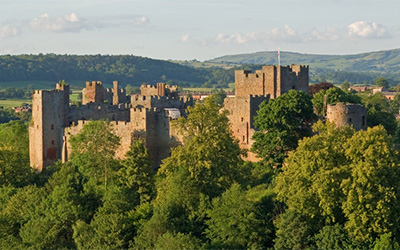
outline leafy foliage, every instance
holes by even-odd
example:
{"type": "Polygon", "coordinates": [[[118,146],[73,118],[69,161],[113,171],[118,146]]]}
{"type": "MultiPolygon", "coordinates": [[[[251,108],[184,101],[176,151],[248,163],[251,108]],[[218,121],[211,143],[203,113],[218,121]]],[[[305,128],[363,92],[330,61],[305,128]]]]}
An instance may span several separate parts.
{"type": "Polygon", "coordinates": [[[285,158],[288,152],[297,147],[297,141],[305,136],[310,135],[310,127],[311,119],[314,117],[311,99],[307,94],[301,91],[290,90],[288,93],[282,95],[275,99],[270,100],[261,104],[257,115],[254,119],[254,125],[259,131],[255,132],[253,138],[255,141],[252,147],[252,151],[256,152],[258,156],[265,162],[273,166],[276,165],[280,166],[285,158]]]}
{"type": "MultiPolygon", "coordinates": [[[[301,141],[297,150],[290,154],[283,168],[283,172],[277,176],[276,185],[277,198],[288,206],[288,209],[299,216],[299,224],[316,227],[312,232],[306,234],[311,236],[321,230],[317,242],[321,245],[328,245],[343,244],[348,234],[350,245],[364,248],[372,245],[377,237],[389,232],[395,235],[399,232],[398,212],[399,194],[399,174],[400,168],[398,154],[384,128],[380,126],[355,133],[348,127],[336,129],[333,124],[316,123],[315,129],[318,134],[310,138],[306,138],[301,141]],[[328,232],[338,234],[342,243],[329,241],[327,237],[328,232]],[[325,226],[335,226],[346,230],[343,234],[333,228],[322,230],[325,226]]],[[[284,230],[292,224],[281,224],[277,223],[278,229],[284,230]]],[[[287,237],[278,230],[277,237],[287,237]]]]}
{"type": "Polygon", "coordinates": [[[28,129],[26,125],[17,121],[13,121],[6,124],[1,124],[0,127],[0,185],[10,185],[18,187],[28,184],[34,175],[29,163],[29,146],[28,129]]]}

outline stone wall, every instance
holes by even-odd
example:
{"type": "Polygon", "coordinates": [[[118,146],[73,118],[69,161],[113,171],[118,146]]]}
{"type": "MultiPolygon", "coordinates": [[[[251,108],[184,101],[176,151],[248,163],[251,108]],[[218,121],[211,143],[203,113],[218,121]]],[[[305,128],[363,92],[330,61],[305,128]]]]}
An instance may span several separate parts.
{"type": "Polygon", "coordinates": [[[167,85],[164,83],[157,83],[156,86],[150,85],[142,85],[140,89],[141,90],[141,94],[147,96],[164,96],[173,97],[171,96],[177,97],[177,86],[173,86],[167,85]]]}
{"type": "MultiPolygon", "coordinates": [[[[133,132],[131,124],[129,122],[125,122],[111,121],[110,125],[112,129],[112,132],[120,138],[120,145],[116,150],[115,157],[118,159],[123,159],[126,154],[130,149],[131,144],[133,139],[133,132]]],[[[64,139],[65,143],[63,146],[63,155],[62,157],[63,161],[67,160],[70,156],[72,152],[71,146],[69,142],[71,137],[79,133],[82,129],[84,125],[91,121],[80,120],[72,123],[69,127],[65,128],[64,135],[65,133],[64,139]]]]}
{"type": "Polygon", "coordinates": [[[86,87],[83,92],[85,95],[84,106],[69,105],[69,86],[58,84],[55,90],[47,91],[35,91],[33,95],[33,108],[32,121],[30,125],[30,151],[31,165],[40,171],[45,167],[51,165],[58,159],[67,160],[71,152],[69,138],[77,133],[82,129],[83,125],[91,120],[108,120],[112,125],[116,134],[121,137],[121,144],[116,153],[116,158],[122,158],[128,150],[133,140],[139,138],[144,138],[156,166],[160,164],[162,159],[170,155],[170,147],[178,144],[177,140],[178,136],[171,134],[171,119],[163,108],[176,109],[178,113],[184,113],[184,108],[194,102],[191,98],[180,98],[176,95],[167,96],[165,92],[177,90],[160,83],[156,89],[161,90],[163,96],[126,96],[124,91],[118,88],[118,82],[113,82],[113,89],[104,89],[101,82],[87,82],[86,87]]]}
{"type": "MultiPolygon", "coordinates": [[[[258,109],[260,104],[264,101],[268,101],[270,96],[258,96],[251,95],[244,97],[226,98],[224,104],[224,110],[228,110],[228,116],[233,134],[233,136],[239,140],[239,144],[242,149],[250,150],[253,143],[252,137],[255,131],[254,126],[254,118],[257,114],[258,109]]],[[[248,155],[247,160],[255,160],[256,158],[253,153],[249,152],[248,155]]]]}
{"type": "Polygon", "coordinates": [[[63,143],[63,127],[68,123],[66,115],[68,111],[69,99],[69,85],[60,85],[58,84],[56,89],[48,91],[44,90],[34,91],[32,99],[32,119],[30,123],[29,133],[30,139],[30,163],[37,171],[41,171],[43,167],[53,164],[56,160],[61,158],[61,150],[63,143]]]}
{"type": "Polygon", "coordinates": [[[287,92],[291,89],[300,90],[308,93],[309,75],[308,77],[309,70],[308,66],[297,65],[285,66],[280,66],[271,65],[267,66],[263,66],[261,70],[258,70],[254,73],[247,70],[239,70],[235,71],[235,96],[239,97],[251,95],[268,96],[275,98],[287,92]]]}
{"type": "MultiPolygon", "coordinates": [[[[308,66],[295,65],[287,66],[281,66],[271,65],[269,66],[263,66],[261,70],[258,70],[253,73],[247,70],[239,70],[235,71],[235,97],[225,98],[224,109],[229,111],[228,117],[230,122],[234,137],[239,140],[239,144],[242,149],[250,150],[253,143],[252,137],[255,131],[254,124],[254,118],[257,114],[261,102],[276,98],[292,89],[303,91],[308,93],[309,75],[308,77],[309,70],[308,66]]],[[[246,160],[255,161],[259,160],[253,153],[249,152],[246,160]]]]}
{"type": "Polygon", "coordinates": [[[366,129],[367,125],[366,116],[366,109],[363,105],[357,104],[352,104],[339,103],[335,104],[331,104],[327,106],[327,120],[335,123],[337,127],[348,125],[352,126],[357,132],[362,129],[366,129]]]}

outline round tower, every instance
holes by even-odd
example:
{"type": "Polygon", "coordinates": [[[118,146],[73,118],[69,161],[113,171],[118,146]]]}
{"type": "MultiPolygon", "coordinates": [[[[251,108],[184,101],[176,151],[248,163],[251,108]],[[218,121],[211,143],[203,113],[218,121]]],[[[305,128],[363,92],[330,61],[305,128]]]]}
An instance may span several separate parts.
{"type": "Polygon", "coordinates": [[[346,104],[341,102],[334,104],[329,104],[327,107],[327,120],[335,123],[337,127],[348,125],[350,125],[357,131],[362,129],[366,129],[367,126],[366,121],[366,109],[363,105],[359,104],[346,104]]]}

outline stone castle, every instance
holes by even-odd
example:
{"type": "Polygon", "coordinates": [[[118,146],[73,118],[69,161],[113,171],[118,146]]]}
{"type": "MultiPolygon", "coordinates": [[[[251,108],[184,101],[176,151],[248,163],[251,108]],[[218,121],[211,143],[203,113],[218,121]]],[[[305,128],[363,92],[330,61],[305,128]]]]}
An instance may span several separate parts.
{"type": "Polygon", "coordinates": [[[188,105],[193,105],[193,100],[189,98],[182,98],[178,96],[177,87],[160,83],[155,86],[141,85],[141,95],[127,96],[123,89],[119,89],[118,82],[113,82],[113,88],[105,89],[101,82],[88,82],[82,92],[82,106],[70,105],[69,94],[69,86],[65,84],[57,84],[55,90],[37,90],[33,92],[32,109],[32,118],[29,129],[30,145],[30,165],[39,171],[60,159],[66,161],[71,152],[71,148],[68,142],[70,137],[76,134],[82,129],[83,125],[91,120],[109,120],[115,133],[121,138],[121,144],[116,152],[116,157],[121,158],[125,155],[134,139],[140,137],[145,139],[146,145],[156,166],[160,164],[161,160],[169,156],[171,147],[179,144],[179,137],[170,126],[171,120],[179,118],[184,112],[188,105]]]}
{"type": "MultiPolygon", "coordinates": [[[[31,166],[39,171],[60,159],[66,161],[71,152],[71,148],[68,142],[70,137],[76,134],[82,129],[84,124],[92,120],[106,119],[110,121],[114,131],[121,139],[121,143],[116,153],[116,158],[122,158],[128,150],[133,140],[138,137],[144,138],[148,149],[157,167],[162,160],[170,155],[170,148],[181,143],[181,139],[171,126],[170,122],[185,114],[185,110],[189,105],[193,105],[193,99],[179,97],[177,87],[159,83],[155,86],[141,85],[141,95],[127,96],[123,89],[119,89],[118,82],[113,82],[113,88],[105,89],[101,82],[87,82],[86,87],[82,91],[82,106],[70,105],[69,96],[69,85],[57,84],[56,90],[34,90],[32,105],[32,119],[29,130],[30,142],[30,156],[31,166]]],[[[244,70],[235,70],[235,96],[225,98],[224,109],[228,111],[228,116],[233,134],[237,138],[242,149],[250,150],[253,143],[252,137],[255,131],[253,123],[261,102],[276,98],[292,89],[309,93],[309,66],[295,65],[290,66],[265,66],[255,72],[244,70]]],[[[335,122],[339,126],[350,124],[357,130],[366,128],[366,109],[361,105],[339,103],[327,106],[327,120],[335,122]]],[[[258,161],[257,157],[249,151],[247,160],[258,161]]]]}
{"type": "MultiPolygon", "coordinates": [[[[226,98],[224,104],[224,109],[228,110],[228,116],[234,136],[238,139],[242,149],[250,150],[253,143],[252,137],[255,131],[253,122],[262,101],[276,98],[292,89],[303,91],[308,93],[309,83],[309,66],[295,65],[290,66],[263,66],[262,69],[255,72],[244,70],[239,70],[235,71],[235,97],[226,98]]],[[[247,160],[256,161],[257,159],[253,153],[248,152],[247,160]]]]}

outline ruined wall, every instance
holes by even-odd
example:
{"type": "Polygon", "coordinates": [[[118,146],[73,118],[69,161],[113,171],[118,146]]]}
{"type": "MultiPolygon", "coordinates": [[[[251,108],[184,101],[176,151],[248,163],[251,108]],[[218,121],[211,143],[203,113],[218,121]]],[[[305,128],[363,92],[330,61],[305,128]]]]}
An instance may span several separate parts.
{"type": "Polygon", "coordinates": [[[105,89],[104,89],[101,81],[93,81],[91,82],[86,82],[86,86],[87,87],[82,90],[82,103],[83,105],[89,103],[104,103],[105,99],[105,89]]]}
{"type": "MultiPolygon", "coordinates": [[[[253,143],[252,137],[255,131],[254,126],[254,118],[257,114],[258,109],[260,104],[264,101],[268,101],[270,96],[256,96],[250,95],[246,97],[242,97],[226,98],[224,104],[224,110],[228,110],[228,117],[234,137],[238,139],[240,147],[244,149],[250,150],[253,143]]],[[[255,160],[256,158],[253,153],[249,152],[248,155],[247,160],[255,160]]]]}
{"type": "MultiPolygon", "coordinates": [[[[131,124],[129,122],[125,122],[111,121],[110,124],[114,134],[120,137],[120,145],[116,150],[115,157],[118,159],[123,159],[125,155],[129,150],[133,139],[133,132],[131,124]]],[[[65,128],[65,133],[64,131],[65,137],[64,136],[65,142],[63,146],[64,155],[62,157],[63,161],[67,160],[70,156],[72,152],[71,146],[69,142],[70,138],[80,132],[85,124],[91,122],[81,120],[72,123],[70,127],[65,128]]]]}
{"type": "MultiPolygon", "coordinates": [[[[280,79],[281,84],[280,85],[280,91],[278,91],[278,96],[288,92],[289,90],[293,89],[302,91],[308,93],[309,91],[309,70],[308,66],[296,65],[292,65],[288,67],[281,67],[280,70],[281,70],[280,79]]],[[[279,78],[278,81],[279,83],[279,78]]]]}
{"type": "Polygon", "coordinates": [[[95,103],[89,103],[80,107],[74,106],[70,106],[70,111],[68,117],[69,123],[73,122],[77,122],[79,120],[100,120],[102,119],[112,121],[125,121],[130,122],[130,113],[129,104],[125,104],[113,105],[102,103],[97,104],[95,103]]]}
{"type": "Polygon", "coordinates": [[[164,110],[154,108],[147,111],[146,130],[146,145],[152,157],[154,163],[157,167],[161,164],[161,160],[165,158],[170,156],[170,149],[171,145],[175,143],[175,138],[171,137],[170,132],[170,120],[167,116],[164,110]]]}
{"type": "Polygon", "coordinates": [[[56,90],[47,91],[43,90],[39,91],[34,91],[32,102],[32,118],[29,129],[30,157],[30,165],[40,171],[45,167],[53,164],[56,160],[61,158],[62,153],[61,151],[63,143],[63,128],[68,122],[67,117],[69,101],[69,85],[61,85],[57,84],[56,90]]]}
{"type": "Polygon", "coordinates": [[[176,109],[174,114],[183,112],[186,107],[193,104],[193,98],[180,98],[176,95],[176,89],[159,83],[156,89],[161,96],[126,96],[125,91],[118,89],[118,82],[113,82],[113,89],[104,89],[101,82],[87,82],[84,91],[84,105],[80,106],[73,105],[69,106],[69,85],[57,85],[56,90],[46,91],[36,91],[33,95],[33,113],[30,128],[30,151],[31,165],[41,171],[43,167],[53,164],[57,159],[67,160],[71,152],[69,138],[77,133],[82,129],[83,125],[91,120],[110,120],[116,134],[121,137],[121,145],[117,150],[116,156],[121,159],[129,149],[133,139],[144,138],[155,163],[159,165],[162,159],[170,155],[170,147],[179,144],[178,137],[171,129],[170,124],[172,118],[166,114],[165,108],[176,109]],[[175,93],[169,96],[168,92],[175,93]]]}
{"type": "Polygon", "coordinates": [[[363,105],[357,104],[352,104],[338,103],[336,104],[331,104],[327,106],[327,120],[335,123],[338,127],[347,125],[351,125],[356,131],[363,129],[366,129],[367,125],[366,116],[366,109],[363,105]]]}
{"type": "Polygon", "coordinates": [[[141,89],[141,95],[150,96],[164,96],[173,97],[171,96],[177,97],[177,86],[173,86],[167,85],[164,83],[157,83],[156,86],[152,85],[141,85],[140,91],[141,89]]]}
{"type": "Polygon", "coordinates": [[[154,96],[136,95],[132,95],[131,98],[131,103],[132,107],[154,108],[155,107],[162,109],[163,108],[175,108],[184,110],[188,105],[193,105],[193,99],[187,97],[183,98],[179,98],[162,96],[154,96]]]}

